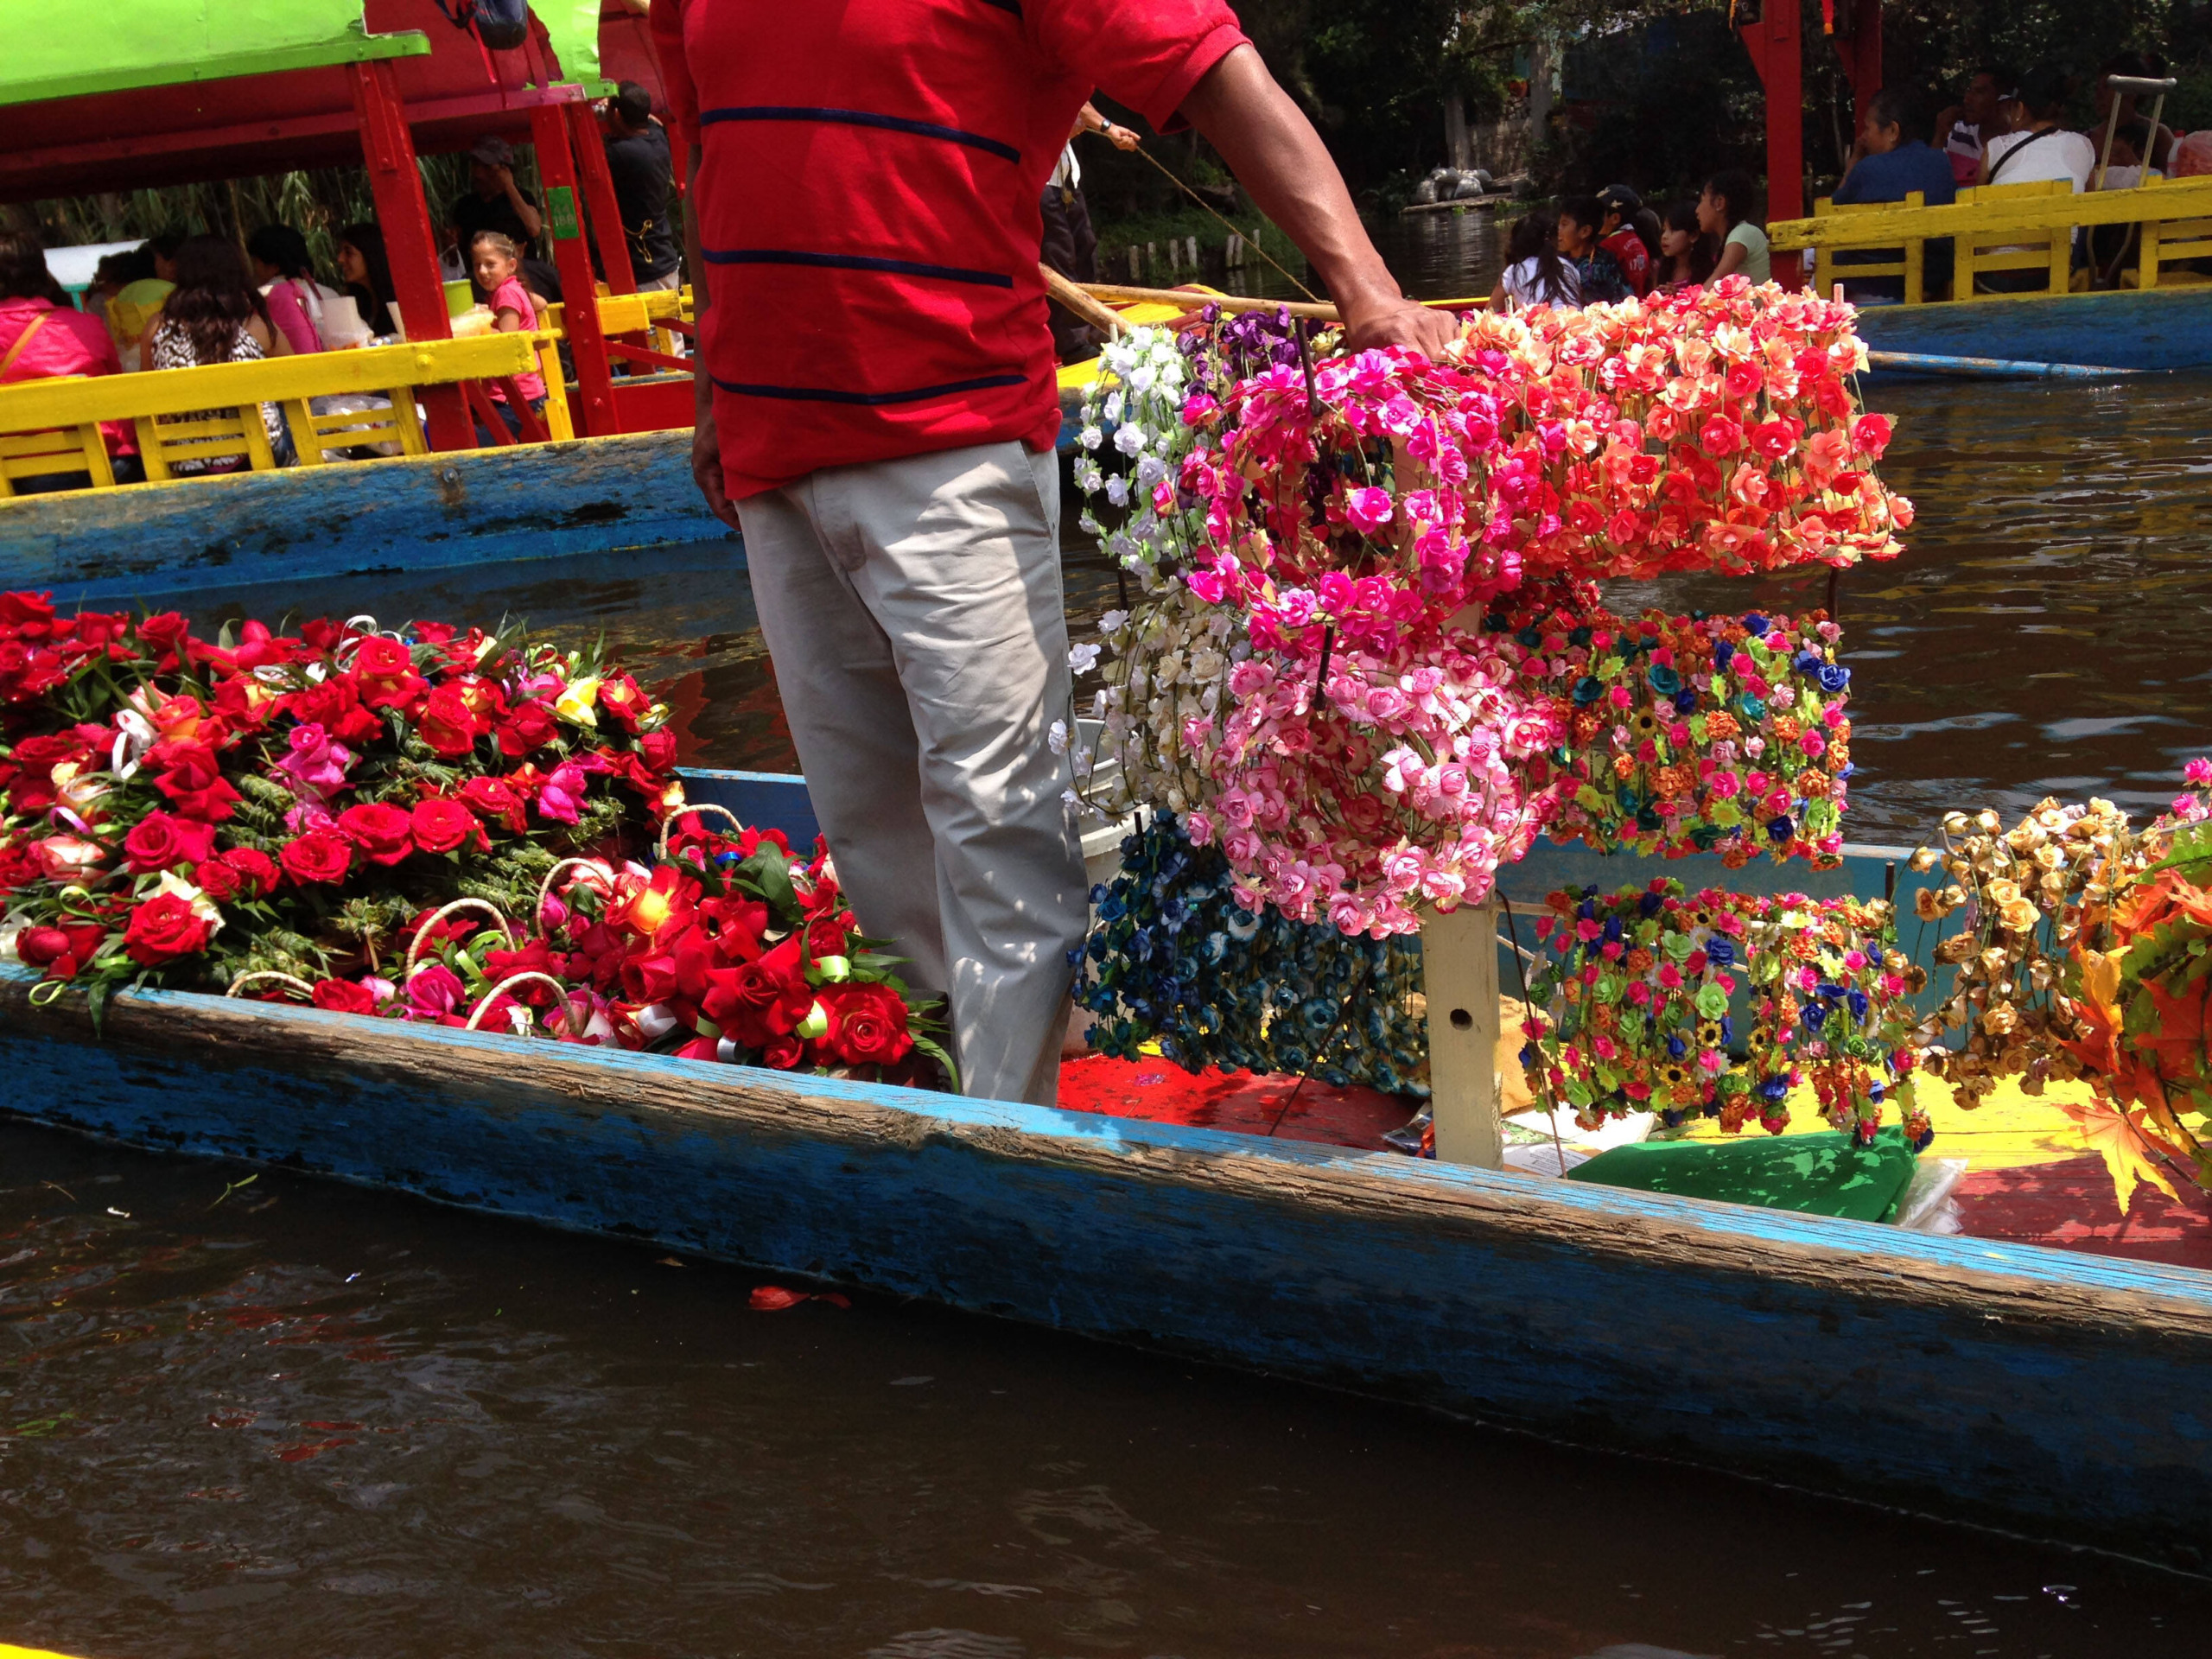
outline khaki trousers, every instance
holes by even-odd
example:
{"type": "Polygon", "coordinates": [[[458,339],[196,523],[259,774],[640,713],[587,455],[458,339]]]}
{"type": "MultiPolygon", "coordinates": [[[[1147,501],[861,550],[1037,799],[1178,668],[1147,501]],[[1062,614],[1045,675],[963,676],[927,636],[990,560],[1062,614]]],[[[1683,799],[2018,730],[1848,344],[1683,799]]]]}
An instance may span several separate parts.
{"type": "Polygon", "coordinates": [[[1059,560],[1057,457],[1007,442],[822,471],[738,503],[755,602],[813,804],[861,930],[891,940],[909,983],[945,994],[963,1088],[971,1096],[1052,1104],[1072,974],[1069,959],[1089,920],[1084,870],[1069,806],[1067,759],[1051,749],[1048,728],[1070,715],[1071,677],[1059,560]]]}

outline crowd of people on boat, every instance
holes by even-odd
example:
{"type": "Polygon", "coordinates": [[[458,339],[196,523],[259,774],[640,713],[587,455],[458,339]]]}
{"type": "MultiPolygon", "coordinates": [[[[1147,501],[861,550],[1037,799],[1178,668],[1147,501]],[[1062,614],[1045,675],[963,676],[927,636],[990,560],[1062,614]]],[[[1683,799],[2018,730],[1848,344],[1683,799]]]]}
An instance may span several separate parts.
{"type": "MultiPolygon", "coordinates": [[[[165,233],[103,256],[79,301],[54,277],[38,238],[22,231],[0,232],[0,384],[259,360],[404,340],[405,327],[382,228],[366,221],[345,226],[331,237],[332,264],[320,269],[303,232],[289,223],[264,223],[240,239],[213,234],[165,233]]],[[[538,331],[563,296],[557,267],[538,256],[545,217],[536,194],[517,181],[514,149],[504,137],[485,136],[469,149],[470,185],[445,207],[440,264],[450,305],[467,301],[454,333],[538,331]]],[[[638,289],[673,289],[681,280],[671,207],[675,189],[670,143],[645,87],[626,81],[603,107],[601,136],[638,289]]],[[[117,481],[135,482],[144,476],[133,427],[119,421],[103,426],[117,481]]],[[[170,471],[191,475],[245,469],[245,456],[171,459],[170,471]]],[[[263,406],[264,423],[279,466],[296,460],[290,434],[271,404],[263,406]]],[[[18,494],[82,486],[90,480],[79,473],[14,479],[18,494]]],[[[542,375],[517,376],[518,388],[535,410],[547,397],[542,375]]],[[[501,389],[489,395],[511,434],[524,429],[501,389]]]]}
{"type": "Polygon", "coordinates": [[[1713,174],[1696,197],[1679,199],[1661,213],[1626,184],[1611,184],[1592,196],[1569,197],[1556,208],[1530,211],[1511,223],[1503,270],[1491,295],[1492,308],[1504,310],[1535,304],[1576,307],[1695,287],[1734,273],[1758,283],[1771,276],[1769,246],[1760,217],[1758,188],[1748,174],[1732,169],[1713,174]]]}

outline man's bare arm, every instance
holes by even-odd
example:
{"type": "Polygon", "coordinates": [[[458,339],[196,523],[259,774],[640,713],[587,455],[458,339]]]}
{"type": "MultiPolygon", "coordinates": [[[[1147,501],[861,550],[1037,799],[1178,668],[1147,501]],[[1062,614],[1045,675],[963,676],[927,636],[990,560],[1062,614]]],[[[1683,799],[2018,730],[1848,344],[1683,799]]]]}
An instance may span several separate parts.
{"type": "Polygon", "coordinates": [[[1397,343],[1434,355],[1459,332],[1451,315],[1405,301],[1361,222],[1337,167],[1308,119],[1274,79],[1254,48],[1237,47],[1211,70],[1185,99],[1180,112],[1217,149],[1260,208],[1290,236],[1325,283],[1344,321],[1348,345],[1356,349],[1397,343]]]}

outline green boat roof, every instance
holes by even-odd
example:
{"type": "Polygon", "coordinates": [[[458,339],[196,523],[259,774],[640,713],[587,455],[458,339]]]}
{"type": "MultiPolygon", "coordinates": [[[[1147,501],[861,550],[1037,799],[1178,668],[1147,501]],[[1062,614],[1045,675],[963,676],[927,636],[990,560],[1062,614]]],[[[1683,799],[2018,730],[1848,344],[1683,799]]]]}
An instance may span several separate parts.
{"type": "MultiPolygon", "coordinates": [[[[10,29],[10,48],[0,55],[0,106],[429,54],[433,42],[420,30],[369,35],[360,0],[133,0],[124,28],[112,0],[10,0],[11,10],[36,12],[35,24],[10,29]]],[[[599,0],[531,0],[565,79],[594,86],[599,79],[599,0]]]]}

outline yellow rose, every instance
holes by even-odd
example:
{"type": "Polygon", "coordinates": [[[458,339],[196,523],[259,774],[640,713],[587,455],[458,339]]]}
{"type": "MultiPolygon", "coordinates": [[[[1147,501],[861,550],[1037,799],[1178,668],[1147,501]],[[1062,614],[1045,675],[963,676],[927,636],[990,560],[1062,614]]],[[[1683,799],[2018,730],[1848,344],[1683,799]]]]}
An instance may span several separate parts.
{"type": "Polygon", "coordinates": [[[555,709],[558,717],[576,725],[594,728],[596,724],[594,709],[600,685],[598,677],[586,677],[571,683],[556,702],[555,709]]]}
{"type": "Polygon", "coordinates": [[[2041,913],[2033,903],[2024,899],[2017,898],[2001,906],[2000,916],[2002,925],[2006,930],[2015,932],[2031,931],[2042,919],[2041,913]]]}
{"type": "Polygon", "coordinates": [[[1988,882],[1986,891],[1987,900],[1992,906],[2000,911],[2018,901],[2022,895],[2018,884],[2009,880],[1999,879],[1988,882]]]}

